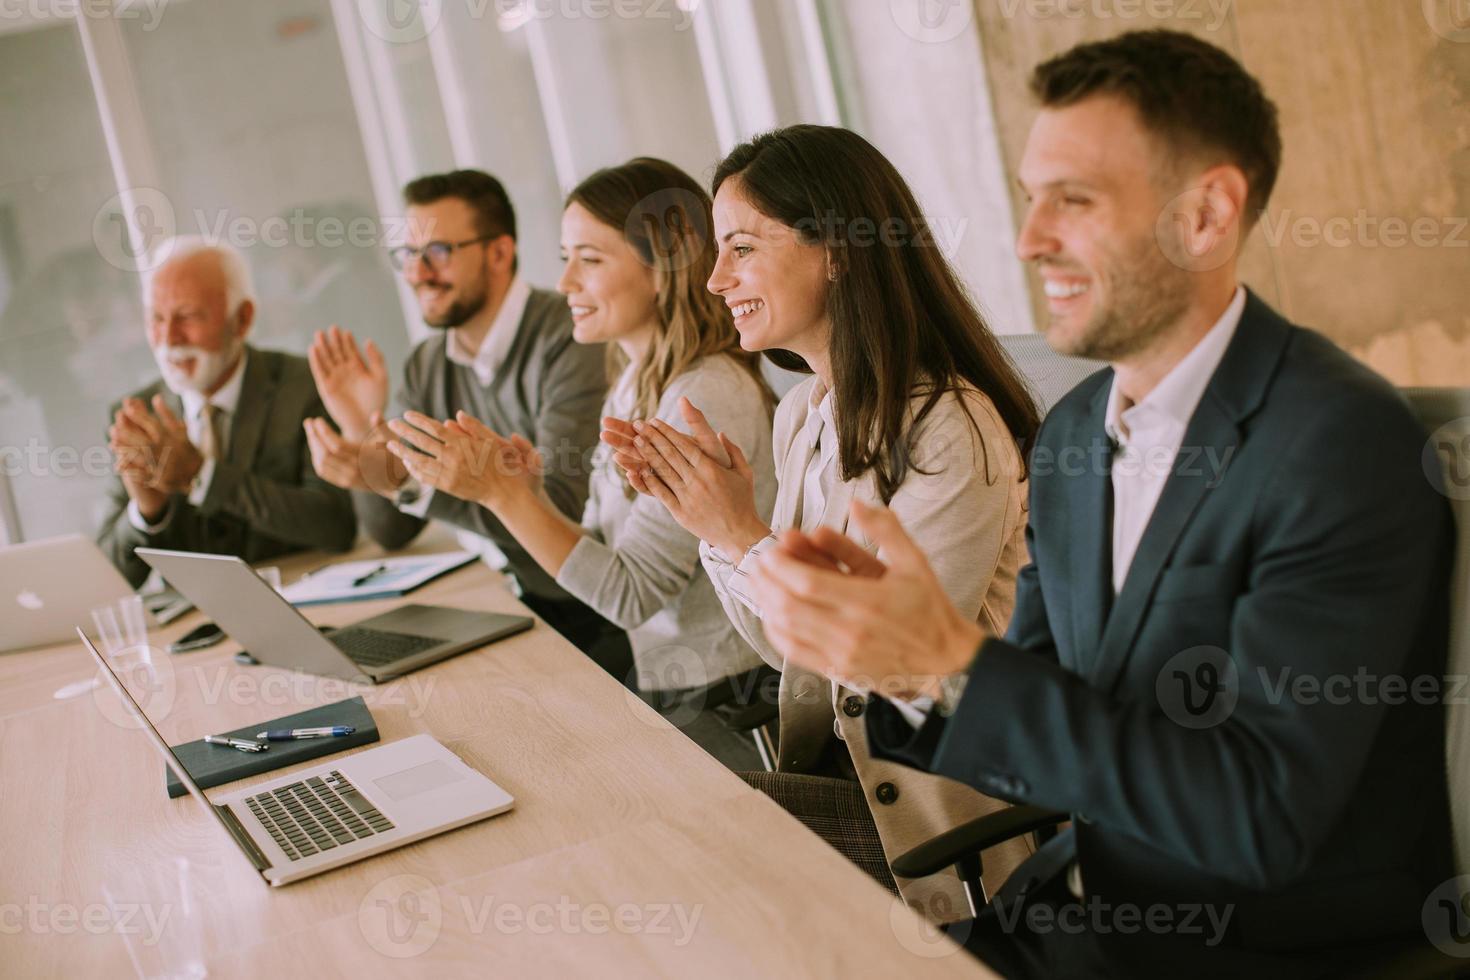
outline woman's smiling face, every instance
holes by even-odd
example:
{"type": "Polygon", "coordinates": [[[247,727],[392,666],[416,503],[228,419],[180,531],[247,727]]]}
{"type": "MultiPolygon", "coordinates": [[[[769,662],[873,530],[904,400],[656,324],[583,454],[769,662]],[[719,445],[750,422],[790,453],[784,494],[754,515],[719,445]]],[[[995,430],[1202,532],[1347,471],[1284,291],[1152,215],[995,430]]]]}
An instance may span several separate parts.
{"type": "Polygon", "coordinates": [[[657,295],[653,273],[619,231],[599,220],[580,203],[572,203],[563,211],[561,245],[564,268],[556,288],[567,297],[574,321],[574,339],[580,343],[614,342],[647,344],[657,319],[657,295]]]}
{"type": "Polygon", "coordinates": [[[714,227],[719,253],[708,287],[725,301],[732,313],[744,350],[785,349],[800,354],[815,351],[825,352],[829,335],[826,319],[827,257],[822,245],[802,243],[796,230],[760,212],[746,196],[738,176],[724,181],[714,200],[714,227]]]}

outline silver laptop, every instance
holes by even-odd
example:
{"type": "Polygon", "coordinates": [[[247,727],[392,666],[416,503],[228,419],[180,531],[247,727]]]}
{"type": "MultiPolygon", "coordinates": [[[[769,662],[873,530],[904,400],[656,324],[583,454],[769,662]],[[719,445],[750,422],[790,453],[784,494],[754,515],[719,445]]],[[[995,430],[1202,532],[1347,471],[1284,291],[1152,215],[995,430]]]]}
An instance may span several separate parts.
{"type": "Polygon", "coordinates": [[[89,622],[90,610],[133,594],[132,588],[92,540],[80,535],[69,535],[0,548],[0,652],[55,644],[69,641],[75,622],[89,622]]]}
{"type": "Polygon", "coordinates": [[[82,629],[76,629],[78,635],[173,772],[193,796],[214,817],[263,879],[277,887],[507,811],[515,804],[511,796],[429,735],[416,735],[218,797],[221,802],[212,804],[82,629]]]}
{"type": "Polygon", "coordinates": [[[352,681],[382,682],[532,627],[532,618],[470,611],[447,607],[410,604],[323,634],[238,557],[138,548],[135,553],[163,575],[169,584],[212,618],[219,627],[259,662],[352,681]]]}

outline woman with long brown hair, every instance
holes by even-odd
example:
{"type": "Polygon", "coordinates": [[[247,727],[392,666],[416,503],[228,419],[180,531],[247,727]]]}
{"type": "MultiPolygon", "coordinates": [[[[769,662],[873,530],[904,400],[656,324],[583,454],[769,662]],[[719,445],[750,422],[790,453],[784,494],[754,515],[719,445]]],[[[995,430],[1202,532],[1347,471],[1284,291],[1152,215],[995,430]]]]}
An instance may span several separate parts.
{"type": "MultiPolygon", "coordinates": [[[[504,439],[465,413],[436,425],[435,440],[421,442],[438,457],[433,465],[402,445],[393,449],[422,483],[487,507],[557,582],[619,628],[600,643],[631,643],[638,691],[693,738],[734,769],[759,766],[754,744],[724,727],[708,708],[724,700],[748,694],[762,659],[734,630],[700,564],[698,539],[679,526],[659,503],[633,493],[604,447],[593,457],[587,505],[580,526],[567,519],[538,489],[538,453],[522,438],[504,439]]],[[[753,507],[769,515],[775,490],[770,437],[773,396],[759,373],[757,356],[742,350],[727,307],[704,288],[716,260],[709,195],[682,171],[661,159],[639,158],[592,174],[569,194],[562,218],[563,273],[558,284],[571,309],[577,343],[607,343],[612,384],[603,414],[636,418],[671,415],[681,397],[697,401],[753,463],[753,507]]]]}
{"type": "MultiPolygon", "coordinates": [[[[937,920],[967,914],[958,881],[951,875],[894,884],[886,860],[999,805],[965,787],[868,755],[861,719],[869,686],[855,690],[786,665],[762,634],[760,609],[749,594],[747,576],[780,529],[832,527],[872,547],[847,521],[851,501],[887,504],[925,553],[954,604],[995,632],[1004,632],[1014,602],[1016,574],[1024,560],[1025,449],[1040,423],[1027,389],[939,249],[906,182],[876,148],[850,130],[796,125],[741,144],[718,166],[714,179],[716,235],[721,251],[708,287],[726,301],[746,350],[761,350],[781,366],[814,374],[785,395],[775,415],[774,446],[779,487],[771,522],[762,519],[752,488],[752,473],[740,450],[687,403],[680,406],[692,438],[666,422],[606,422],[603,439],[615,445],[633,486],[658,498],[684,527],[701,538],[703,562],[733,623],[781,675],[780,772],[749,777],[849,856],[937,920]]],[[[1021,853],[987,858],[987,877],[1008,872],[1021,853]]]]}

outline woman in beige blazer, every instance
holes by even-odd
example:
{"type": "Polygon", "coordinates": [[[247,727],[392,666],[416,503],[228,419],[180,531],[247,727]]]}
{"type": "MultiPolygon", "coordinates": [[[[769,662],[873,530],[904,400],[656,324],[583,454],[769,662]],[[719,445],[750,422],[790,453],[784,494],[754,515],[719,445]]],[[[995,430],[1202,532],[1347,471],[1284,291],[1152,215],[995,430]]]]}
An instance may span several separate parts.
{"type": "MultiPolygon", "coordinates": [[[[702,539],[701,556],[722,604],[740,633],[771,665],[782,668],[779,774],[750,778],[878,878],[892,884],[886,863],[910,848],[1000,805],[962,785],[870,757],[864,738],[865,693],[883,685],[881,677],[856,690],[786,665],[762,634],[760,611],[749,595],[747,576],[780,529],[827,526],[847,534],[851,500],[888,504],[925,551],[951,601],[991,629],[1002,633],[1012,612],[1016,573],[1024,560],[1025,487],[1023,448],[1039,426],[1036,411],[1019,377],[931,238],[928,226],[903,178],[874,147],[849,130],[798,125],[764,135],[735,149],[715,172],[715,235],[721,251],[708,286],[732,309],[743,348],[764,351],[777,365],[814,374],[783,397],[773,425],[778,491],[770,525],[757,514],[750,469],[736,444],[713,430],[687,399],[680,406],[689,436],[660,420],[605,423],[604,440],[613,443],[634,487],[659,499],[680,524],[702,539]]],[[[954,875],[895,883],[906,900],[941,922],[968,914],[954,875]]],[[[1018,844],[1008,853],[987,855],[987,879],[1001,880],[1025,854],[1018,844]]]]}

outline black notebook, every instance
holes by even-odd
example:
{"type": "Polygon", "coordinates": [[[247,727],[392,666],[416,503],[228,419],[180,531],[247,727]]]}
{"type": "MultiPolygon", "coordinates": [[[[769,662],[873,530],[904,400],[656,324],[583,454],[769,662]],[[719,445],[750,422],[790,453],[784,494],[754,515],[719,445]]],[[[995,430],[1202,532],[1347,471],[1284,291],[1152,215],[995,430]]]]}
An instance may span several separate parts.
{"type": "MultiPolygon", "coordinates": [[[[285,767],[379,740],[378,729],[362,698],[358,696],[290,715],[257,723],[231,731],[210,733],[250,740],[259,732],[270,729],[321,727],[333,725],[353,726],[356,730],[352,735],[274,742],[263,752],[247,752],[198,740],[173,747],[173,751],[200,788],[205,789],[257,774],[285,767]]],[[[182,797],[187,791],[171,770],[166,766],[167,790],[169,797],[182,797]]]]}

